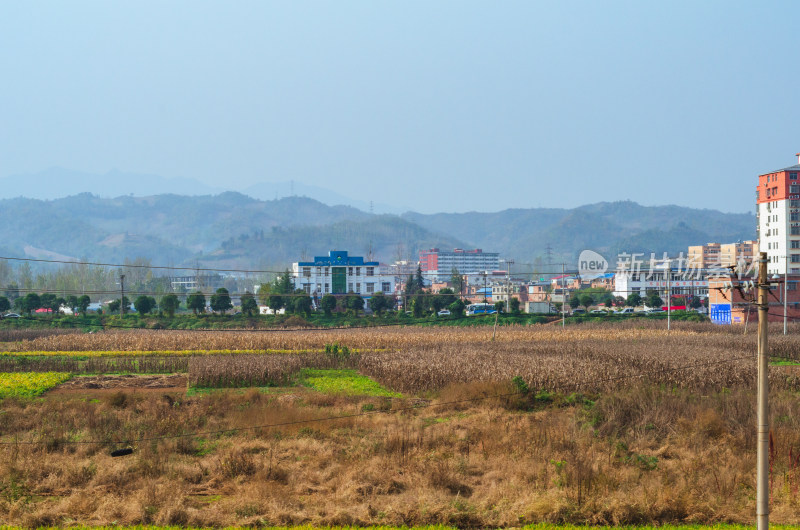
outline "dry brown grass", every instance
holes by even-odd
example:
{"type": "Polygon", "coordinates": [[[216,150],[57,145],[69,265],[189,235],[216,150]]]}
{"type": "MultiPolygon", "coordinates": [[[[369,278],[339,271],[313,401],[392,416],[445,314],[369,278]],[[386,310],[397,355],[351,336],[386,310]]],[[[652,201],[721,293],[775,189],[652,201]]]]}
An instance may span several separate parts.
{"type": "MultiPolygon", "coordinates": [[[[146,523],[209,526],[273,524],[413,524],[444,523],[466,526],[514,526],[533,521],[623,524],[670,522],[749,522],[753,515],[753,392],[739,389],[700,397],[690,392],[642,385],[599,397],[595,405],[552,406],[521,414],[514,404],[491,401],[271,429],[143,442],[129,458],[110,458],[108,446],[56,444],[0,447],[0,521],[23,525],[146,523]]],[[[170,400],[153,396],[130,396],[122,403],[108,396],[98,403],[59,399],[35,403],[7,402],[0,418],[0,431],[26,440],[52,435],[65,439],[109,439],[131,435],[165,435],[302,420],[356,412],[369,399],[341,398],[314,404],[310,393],[266,394],[250,391],[170,400]]],[[[795,396],[781,391],[773,396],[773,522],[798,523],[797,468],[788,461],[800,446],[800,405],[795,396]]],[[[483,383],[446,389],[440,399],[498,393],[508,387],[483,383]]]]}

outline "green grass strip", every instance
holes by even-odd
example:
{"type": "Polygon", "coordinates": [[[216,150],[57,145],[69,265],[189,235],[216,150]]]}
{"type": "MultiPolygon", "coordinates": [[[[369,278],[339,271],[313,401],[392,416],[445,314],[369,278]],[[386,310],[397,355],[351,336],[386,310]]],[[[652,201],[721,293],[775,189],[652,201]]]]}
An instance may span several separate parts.
{"type": "Polygon", "coordinates": [[[398,393],[389,391],[373,380],[360,374],[356,370],[346,369],[337,370],[321,369],[303,369],[300,374],[300,384],[310,387],[322,393],[382,397],[403,397],[398,393]]]}

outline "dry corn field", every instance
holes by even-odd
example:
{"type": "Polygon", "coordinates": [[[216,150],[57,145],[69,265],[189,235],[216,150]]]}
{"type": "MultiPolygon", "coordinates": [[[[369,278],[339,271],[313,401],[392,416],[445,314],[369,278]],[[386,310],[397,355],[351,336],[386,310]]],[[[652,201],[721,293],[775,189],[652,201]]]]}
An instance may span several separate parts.
{"type": "MultiPolygon", "coordinates": [[[[672,331],[665,330],[662,322],[572,326],[565,329],[552,326],[511,326],[499,328],[494,342],[491,328],[395,328],[340,330],[298,330],[278,332],[233,332],[163,331],[145,330],[58,335],[5,343],[5,352],[24,353],[60,352],[57,359],[29,357],[16,361],[12,355],[0,355],[0,367],[7,371],[71,371],[77,373],[101,373],[105,371],[156,372],[188,372],[191,383],[198,386],[271,386],[283,383],[301,368],[330,367],[331,359],[321,354],[305,352],[323,350],[326,344],[339,343],[361,353],[353,355],[347,364],[395,391],[410,393],[435,391],[453,383],[508,381],[519,376],[532,388],[563,392],[604,391],[643,381],[700,391],[738,387],[751,387],[755,379],[755,334],[743,335],[741,328],[713,326],[709,324],[678,323],[672,331]],[[135,353],[184,350],[198,353],[185,360],[170,360],[167,356],[74,360],[68,354],[110,350],[135,353]],[[246,350],[265,353],[200,355],[210,350],[246,350]],[[277,350],[297,353],[270,353],[277,350]]],[[[770,339],[771,355],[788,359],[800,359],[800,344],[794,328],[789,336],[773,332],[770,339]]],[[[799,385],[797,366],[773,366],[770,375],[773,388],[796,389],[799,385]]]]}
{"type": "MultiPolygon", "coordinates": [[[[516,526],[536,522],[607,524],[752,522],[754,512],[755,332],[680,322],[668,333],[661,322],[609,325],[502,327],[493,342],[491,328],[397,328],[325,331],[245,332],[144,331],[36,336],[1,344],[0,366],[4,371],[127,372],[185,372],[191,387],[286,386],[303,368],[354,368],[404,397],[391,398],[329,394],[301,387],[187,393],[185,387],[157,391],[55,391],[33,401],[13,398],[0,402],[0,440],[32,443],[0,445],[0,522],[28,527],[85,524],[153,524],[202,526],[444,524],[466,527],[516,526]],[[348,347],[348,353],[316,353],[335,343],[348,347]],[[129,445],[133,454],[113,459],[109,451],[129,445]],[[129,355],[117,357],[87,355],[91,352],[126,351],[129,355]],[[183,349],[196,354],[161,356],[154,352],[183,349]],[[249,350],[245,353],[207,354],[209,350],[249,350]]],[[[772,476],[772,522],[800,523],[800,411],[798,366],[771,366],[772,476]]],[[[785,359],[800,359],[800,327],[784,338],[776,327],[770,338],[771,353],[785,359]]]]}

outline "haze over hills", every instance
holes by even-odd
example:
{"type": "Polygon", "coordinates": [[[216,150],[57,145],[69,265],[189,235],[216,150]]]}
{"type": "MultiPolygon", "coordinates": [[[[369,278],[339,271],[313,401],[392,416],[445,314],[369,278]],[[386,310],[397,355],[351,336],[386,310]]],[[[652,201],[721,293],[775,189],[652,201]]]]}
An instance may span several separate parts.
{"type": "Polygon", "coordinates": [[[155,264],[260,269],[283,267],[300,258],[326,254],[331,249],[348,250],[357,255],[371,254],[383,262],[416,257],[419,248],[482,248],[516,260],[518,269],[545,257],[549,245],[554,260],[573,261],[581,250],[591,248],[613,260],[617,252],[686,252],[686,246],[714,241],[727,242],[755,238],[755,217],[749,214],[732,214],[674,206],[647,207],[631,202],[598,203],[571,209],[540,208],[507,210],[491,213],[474,213],[375,215],[347,206],[330,206],[304,196],[263,201],[233,191],[219,194],[194,196],[167,194],[142,197],[122,196],[110,199],[86,193],[48,201],[22,198],[0,200],[0,236],[2,255],[51,259],[86,258],[114,263],[143,256],[155,264]]]}
{"type": "Polygon", "coordinates": [[[13,175],[0,179],[0,200],[21,197],[45,200],[52,200],[82,193],[91,193],[105,199],[131,195],[138,197],[168,194],[195,196],[218,194],[227,191],[236,191],[253,198],[265,201],[288,197],[299,196],[311,198],[328,205],[344,205],[378,213],[401,213],[408,209],[401,206],[355,199],[326,188],[306,184],[298,181],[286,180],[276,182],[264,181],[239,189],[211,186],[193,178],[170,178],[157,175],[132,173],[113,170],[103,174],[88,173],[65,168],[53,167],[37,173],[13,175]]]}

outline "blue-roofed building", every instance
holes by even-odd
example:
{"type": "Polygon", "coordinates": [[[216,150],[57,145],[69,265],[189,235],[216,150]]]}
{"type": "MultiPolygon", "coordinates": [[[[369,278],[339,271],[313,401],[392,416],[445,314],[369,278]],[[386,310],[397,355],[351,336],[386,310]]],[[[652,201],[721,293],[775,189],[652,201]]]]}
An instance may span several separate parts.
{"type": "Polygon", "coordinates": [[[378,291],[393,296],[395,289],[395,281],[394,276],[381,274],[380,262],[375,261],[366,261],[362,256],[350,256],[348,251],[330,251],[328,256],[315,256],[313,261],[297,262],[293,264],[293,277],[296,288],[302,289],[310,295],[315,296],[333,295],[355,293],[368,298],[378,291]]]}

